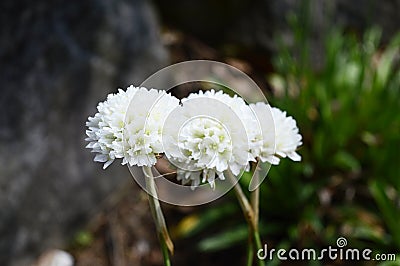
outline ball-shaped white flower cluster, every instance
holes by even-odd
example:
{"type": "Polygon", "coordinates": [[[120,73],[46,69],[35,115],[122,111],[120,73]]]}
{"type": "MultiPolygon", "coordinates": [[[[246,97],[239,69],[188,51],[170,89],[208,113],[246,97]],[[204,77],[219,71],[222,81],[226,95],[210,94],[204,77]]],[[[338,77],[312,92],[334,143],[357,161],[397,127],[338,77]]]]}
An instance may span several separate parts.
{"type": "MultiPolygon", "coordinates": [[[[164,142],[165,152],[169,161],[177,167],[178,180],[182,180],[184,184],[191,183],[194,187],[201,183],[208,182],[213,188],[215,178],[224,179],[224,171],[229,170],[234,174],[238,175],[242,169],[248,165],[249,160],[254,160],[251,156],[248,145],[250,139],[248,136],[240,111],[246,107],[245,101],[238,97],[231,97],[221,91],[216,93],[212,90],[205,93],[190,94],[187,98],[182,99],[182,105],[178,111],[172,114],[165,127],[164,136],[164,142]]],[[[251,113],[251,109],[247,110],[251,113]]]]}
{"type": "Polygon", "coordinates": [[[291,116],[287,116],[286,112],[282,111],[275,107],[271,107],[262,101],[255,104],[250,104],[250,108],[254,111],[258,119],[261,119],[261,131],[253,138],[252,153],[255,157],[257,157],[263,162],[268,162],[275,165],[279,164],[280,158],[288,157],[294,161],[300,161],[301,159],[300,155],[296,153],[296,149],[302,144],[302,139],[295,121],[291,116]],[[273,124],[275,128],[271,128],[273,124]]]}
{"type": "Polygon", "coordinates": [[[115,94],[110,94],[105,102],[100,102],[97,108],[98,112],[94,117],[89,117],[86,125],[88,128],[86,141],[90,141],[86,148],[91,148],[93,152],[97,153],[94,160],[98,162],[104,162],[104,169],[110,165],[115,159],[122,159],[122,164],[129,163],[130,166],[153,166],[156,162],[156,155],[163,152],[161,136],[164,122],[166,118],[173,109],[179,105],[179,100],[162,90],[149,89],[130,86],[126,91],[120,90],[115,94]]]}
{"type": "Polygon", "coordinates": [[[157,155],[164,154],[177,169],[177,178],[184,184],[190,184],[195,187],[203,183],[209,183],[213,188],[216,177],[224,181],[224,171],[230,171],[235,175],[239,175],[241,171],[249,169],[249,162],[258,160],[278,165],[280,158],[288,157],[296,162],[302,158],[296,153],[296,149],[302,144],[300,135],[295,120],[284,112],[263,102],[248,105],[242,98],[235,95],[231,96],[221,91],[216,92],[212,90],[190,94],[187,98],[179,100],[162,90],[140,88],[131,86],[125,91],[121,90],[116,94],[110,94],[105,102],[99,103],[95,116],[88,119],[86,132],[89,143],[87,147],[97,154],[93,160],[104,163],[104,169],[118,158],[122,159],[122,165],[127,163],[131,166],[151,166],[155,164],[157,155]]]}
{"type": "Polygon", "coordinates": [[[219,178],[224,179],[223,172],[228,169],[228,166],[232,157],[232,141],[228,131],[221,123],[211,118],[201,116],[190,120],[181,128],[176,142],[171,142],[167,145],[171,148],[172,153],[166,152],[169,159],[177,168],[177,179],[182,181],[183,184],[191,183],[193,187],[197,186],[202,182],[208,182],[212,187],[217,174],[219,178]]]}

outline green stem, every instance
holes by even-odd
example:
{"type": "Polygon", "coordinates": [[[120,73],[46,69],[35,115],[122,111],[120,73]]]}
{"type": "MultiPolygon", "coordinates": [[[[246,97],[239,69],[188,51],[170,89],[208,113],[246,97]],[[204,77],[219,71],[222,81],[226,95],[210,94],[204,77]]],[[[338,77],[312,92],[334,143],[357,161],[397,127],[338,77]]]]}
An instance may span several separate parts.
{"type": "MultiPolygon", "coordinates": [[[[249,226],[250,233],[249,235],[252,239],[253,243],[255,246],[257,251],[262,248],[262,246],[257,225],[256,225],[254,217],[255,217],[253,209],[243,191],[239,183],[234,176],[230,171],[227,171],[227,176],[230,181],[234,184],[234,189],[235,193],[240,205],[246,220],[249,226]]],[[[263,261],[262,260],[258,260],[258,264],[259,266],[263,266],[265,265],[263,261]]],[[[254,255],[254,247],[252,244],[252,251],[254,255]]],[[[248,263],[250,259],[248,257],[248,263]]],[[[250,255],[250,253],[247,254],[250,255]]]]}
{"type": "Polygon", "coordinates": [[[156,226],[163,256],[164,261],[164,265],[168,266],[172,265],[171,264],[169,256],[169,253],[173,254],[173,244],[168,232],[168,231],[163,214],[160,204],[157,197],[157,192],[153,175],[150,167],[143,166],[143,171],[145,175],[145,179],[150,208],[153,218],[155,222],[156,226]]]}
{"type": "Polygon", "coordinates": [[[247,251],[247,266],[251,266],[253,265],[254,251],[253,240],[251,239],[253,239],[251,235],[249,234],[248,244],[247,251]]]}
{"type": "Polygon", "coordinates": [[[240,185],[239,183],[234,176],[230,171],[227,171],[227,174],[228,178],[232,184],[235,184],[233,188],[234,188],[235,193],[240,205],[246,220],[248,223],[251,229],[253,230],[255,225],[254,222],[254,213],[252,208],[240,185]]]}
{"type": "Polygon", "coordinates": [[[169,256],[169,251],[165,240],[162,234],[159,234],[160,241],[161,245],[161,248],[163,256],[163,261],[165,266],[171,266],[171,264],[169,256]],[[162,239],[164,240],[161,240],[162,239]]]}
{"type": "MultiPolygon", "coordinates": [[[[260,190],[260,186],[261,185],[257,186],[255,190],[250,193],[250,199],[252,208],[254,212],[254,219],[255,229],[253,237],[256,244],[257,250],[262,249],[262,245],[260,235],[258,230],[259,226],[259,206],[260,190]]],[[[258,184],[259,182],[259,172],[257,168],[258,164],[258,162],[257,161],[254,165],[253,176],[254,181],[258,184]]],[[[260,264],[261,260],[259,260],[259,266],[263,264],[260,264]]]]}
{"type": "MultiPolygon", "coordinates": [[[[251,205],[254,212],[254,220],[256,228],[258,228],[259,216],[259,204],[260,190],[260,186],[261,185],[257,186],[255,190],[251,192],[250,197],[251,205]]],[[[254,180],[258,185],[259,181],[259,172],[257,169],[257,163],[258,165],[257,161],[254,165],[253,170],[253,178],[254,180]]]]}

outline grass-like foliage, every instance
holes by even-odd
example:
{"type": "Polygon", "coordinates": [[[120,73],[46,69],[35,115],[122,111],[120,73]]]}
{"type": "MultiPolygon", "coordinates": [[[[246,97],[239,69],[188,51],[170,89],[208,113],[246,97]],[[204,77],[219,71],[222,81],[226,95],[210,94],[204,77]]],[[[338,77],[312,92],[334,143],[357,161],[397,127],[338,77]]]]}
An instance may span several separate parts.
{"type": "Polygon", "coordinates": [[[381,30],[373,28],[361,36],[333,28],[325,37],[324,60],[316,66],[306,33],[294,19],[295,41],[293,50],[281,45],[281,51],[275,56],[273,64],[276,72],[268,77],[274,92],[270,98],[273,105],[285,109],[290,114],[295,116],[304,139],[304,145],[299,152],[303,157],[303,161],[300,165],[285,161],[278,167],[271,170],[268,181],[263,184],[262,205],[266,226],[281,227],[274,233],[279,245],[321,246],[335,243],[336,238],[343,235],[350,240],[351,247],[374,248],[381,251],[399,253],[400,247],[400,173],[398,153],[400,146],[400,35],[385,44],[380,42],[381,30]]]}

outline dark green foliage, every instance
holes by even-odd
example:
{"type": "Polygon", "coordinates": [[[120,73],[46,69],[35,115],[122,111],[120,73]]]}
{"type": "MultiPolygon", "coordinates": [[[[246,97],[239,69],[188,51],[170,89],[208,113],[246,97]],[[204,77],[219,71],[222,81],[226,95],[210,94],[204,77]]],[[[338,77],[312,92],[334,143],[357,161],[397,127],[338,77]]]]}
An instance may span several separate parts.
{"type": "Polygon", "coordinates": [[[350,33],[345,33],[337,28],[326,34],[325,45],[325,61],[319,69],[314,69],[307,40],[305,34],[296,34],[295,48],[302,53],[298,57],[284,47],[274,59],[275,74],[269,76],[270,83],[275,93],[270,98],[271,104],[285,110],[296,119],[305,143],[299,152],[304,158],[299,165],[287,160],[271,170],[268,180],[263,185],[262,207],[266,224],[287,223],[286,231],[277,232],[277,242],[290,239],[291,245],[316,246],[334,244],[337,237],[344,236],[349,239],[352,247],[373,248],[387,252],[400,252],[400,171],[398,154],[400,146],[400,73],[399,65],[400,48],[400,36],[395,37],[389,44],[380,44],[380,30],[371,28],[360,40],[350,33]]]}

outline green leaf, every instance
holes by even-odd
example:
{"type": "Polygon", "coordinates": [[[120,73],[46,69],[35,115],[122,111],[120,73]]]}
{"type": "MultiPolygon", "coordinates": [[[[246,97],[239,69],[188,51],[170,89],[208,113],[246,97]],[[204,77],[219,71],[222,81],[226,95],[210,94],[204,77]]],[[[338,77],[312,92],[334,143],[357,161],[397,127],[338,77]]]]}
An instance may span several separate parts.
{"type": "Polygon", "coordinates": [[[334,157],[333,159],[335,163],[335,165],[341,169],[346,170],[350,170],[354,172],[356,172],[360,171],[361,167],[361,166],[357,158],[356,158],[348,152],[344,150],[340,150],[342,151],[337,152],[334,157]]]}
{"type": "Polygon", "coordinates": [[[389,229],[392,235],[394,241],[397,247],[400,248],[400,229],[399,225],[400,217],[400,210],[395,205],[389,198],[385,190],[384,184],[380,180],[371,182],[369,187],[372,194],[384,218],[385,222],[389,229]]]}
{"type": "Polygon", "coordinates": [[[393,68],[394,60],[396,57],[396,53],[397,55],[399,50],[396,46],[396,48],[387,49],[381,56],[376,69],[376,84],[375,84],[378,90],[384,90],[389,80],[390,75],[393,73],[393,68]]]}
{"type": "Polygon", "coordinates": [[[201,251],[209,252],[212,251],[216,251],[228,248],[238,243],[244,243],[248,236],[248,230],[247,225],[241,225],[235,228],[230,228],[226,231],[223,232],[204,239],[199,242],[198,247],[201,251]]]}

